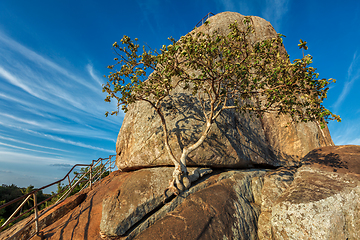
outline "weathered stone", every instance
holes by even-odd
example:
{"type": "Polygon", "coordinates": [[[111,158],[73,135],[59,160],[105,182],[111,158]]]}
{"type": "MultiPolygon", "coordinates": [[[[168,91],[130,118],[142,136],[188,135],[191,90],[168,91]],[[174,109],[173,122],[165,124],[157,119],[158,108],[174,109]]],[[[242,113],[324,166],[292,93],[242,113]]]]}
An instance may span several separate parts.
{"type": "MultiPolygon", "coordinates": [[[[337,146],[317,149],[309,153],[304,159],[304,165],[300,167],[283,167],[272,170],[253,169],[216,171],[209,175],[203,176],[210,169],[200,169],[201,177],[187,190],[176,196],[168,198],[168,203],[163,205],[163,190],[168,186],[166,181],[171,179],[172,167],[149,168],[131,172],[115,172],[94,186],[92,192],[88,189],[78,196],[86,196],[80,204],[54,223],[42,230],[45,239],[102,239],[117,239],[121,240],[140,239],[176,239],[294,239],[360,239],[360,175],[356,167],[359,160],[359,146],[337,146]],[[100,234],[100,218],[107,214],[107,223],[115,228],[109,231],[115,232],[125,224],[127,228],[121,236],[100,234]],[[121,217],[132,223],[131,227],[124,221],[119,221],[117,217],[121,217]],[[111,206],[109,199],[120,202],[111,206]]],[[[64,206],[71,203],[64,201],[64,206]]],[[[60,205],[59,209],[65,207],[60,205]]]]}
{"type": "MultiPolygon", "coordinates": [[[[169,181],[172,177],[173,168],[167,167],[160,167],[158,168],[149,168],[136,171],[132,173],[131,177],[127,178],[117,191],[103,201],[103,206],[100,230],[103,235],[110,236],[119,236],[123,235],[132,227],[137,223],[147,214],[161,205],[165,199],[164,191],[169,185],[169,181]]],[[[201,176],[212,171],[211,169],[198,169],[201,176]]],[[[189,168],[190,174],[196,168],[189,168]]]]}
{"type": "MultiPolygon", "coordinates": [[[[40,218],[38,224],[39,229],[43,229],[55,222],[61,218],[75,208],[85,200],[86,194],[83,192],[72,196],[55,206],[51,209],[46,209],[47,212],[43,212],[46,210],[39,211],[40,218]]],[[[7,230],[0,232],[0,239],[6,239],[10,238],[13,240],[26,240],[31,236],[36,233],[35,223],[28,225],[28,223],[34,219],[33,215],[19,222],[14,226],[7,229],[7,230]],[[16,234],[21,228],[25,228],[21,232],[21,234],[16,234]],[[29,225],[26,227],[24,226],[29,225]]]]}
{"type": "Polygon", "coordinates": [[[259,238],[264,240],[281,239],[358,239],[360,228],[359,213],[360,205],[359,199],[360,181],[359,169],[360,159],[360,146],[349,145],[345,146],[339,146],[323,147],[312,151],[305,156],[302,162],[305,165],[298,170],[282,168],[268,173],[263,177],[262,199],[261,212],[258,224],[259,228],[258,233],[259,238]]]}
{"type": "Polygon", "coordinates": [[[282,194],[290,185],[293,181],[296,168],[281,168],[276,170],[270,171],[262,177],[263,182],[259,181],[255,186],[261,185],[261,193],[260,197],[261,213],[259,217],[258,224],[258,233],[259,239],[266,240],[272,240],[271,225],[271,216],[272,206],[276,203],[278,199],[282,194]]]}
{"type": "MultiPolygon", "coordinates": [[[[40,217],[39,228],[40,226],[40,233],[38,237],[34,237],[30,239],[50,239],[54,240],[67,239],[82,239],[101,240],[99,233],[100,228],[99,227],[100,223],[103,199],[108,197],[111,193],[116,191],[128,177],[130,177],[132,173],[116,171],[111,173],[110,175],[94,184],[91,191],[89,187],[77,194],[66,199],[56,207],[47,212],[44,216],[40,217]],[[39,238],[42,234],[43,238],[39,238]]],[[[5,231],[0,233],[0,239],[7,239],[10,235],[8,231],[15,232],[14,228],[19,229],[23,226],[21,221],[5,231]]],[[[29,235],[29,230],[21,233],[19,237],[13,239],[28,239],[29,235]]],[[[28,218],[23,220],[26,223],[35,217],[33,215],[28,218]]],[[[31,226],[33,234],[35,227],[34,222],[31,226]]]]}
{"type": "MultiPolygon", "coordinates": [[[[223,112],[215,121],[207,138],[203,144],[189,155],[187,162],[187,166],[207,166],[232,168],[237,167],[249,168],[255,165],[291,166],[307,153],[315,148],[323,146],[333,145],[328,129],[321,129],[317,123],[310,122],[287,125],[290,120],[287,116],[281,116],[277,118],[272,114],[266,114],[260,119],[247,114],[241,115],[231,110],[223,112]]],[[[139,102],[131,105],[124,119],[117,141],[117,165],[119,169],[128,170],[152,166],[163,166],[172,165],[164,146],[160,118],[147,102],[139,102]]],[[[165,117],[170,134],[169,142],[175,156],[179,159],[184,146],[194,143],[199,137],[204,127],[205,120],[202,116],[202,109],[198,101],[188,92],[178,87],[171,95],[171,100],[167,104],[165,117]]],[[[236,20],[241,26],[244,16],[237,13],[226,12],[210,17],[208,26],[202,26],[193,31],[217,31],[222,34],[229,32],[228,26],[236,20]]],[[[277,34],[270,23],[258,17],[250,17],[255,30],[253,41],[276,37],[277,34]]]]}
{"type": "MultiPolygon", "coordinates": [[[[159,210],[168,212],[161,218],[134,239],[150,239],[154,236],[158,239],[257,239],[257,219],[260,212],[260,206],[255,204],[252,189],[257,189],[252,186],[253,182],[252,179],[260,177],[267,172],[263,170],[241,170],[226,172],[214,175],[185,192],[186,195],[180,195],[165,207],[169,207],[165,210],[159,210]],[[175,200],[176,205],[172,202],[175,200]]],[[[129,235],[126,239],[132,239],[133,235],[129,235]]]]}
{"type": "Polygon", "coordinates": [[[271,219],[272,233],[272,239],[355,239],[360,239],[360,182],[358,178],[346,174],[324,171],[314,167],[304,166],[297,171],[293,182],[290,186],[272,207],[271,219]]]}
{"type": "Polygon", "coordinates": [[[331,146],[319,148],[314,150],[310,152],[304,157],[303,162],[304,164],[314,166],[324,170],[337,172],[349,174],[353,174],[360,175],[360,146],[356,145],[343,145],[339,146],[331,146]]]}

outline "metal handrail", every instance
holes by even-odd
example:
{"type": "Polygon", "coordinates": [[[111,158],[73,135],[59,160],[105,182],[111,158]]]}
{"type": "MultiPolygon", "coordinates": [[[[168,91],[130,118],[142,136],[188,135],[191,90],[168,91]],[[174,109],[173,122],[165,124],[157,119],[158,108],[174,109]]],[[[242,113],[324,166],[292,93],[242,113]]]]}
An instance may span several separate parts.
{"type": "Polygon", "coordinates": [[[33,219],[23,227],[7,239],[13,238],[34,222],[36,231],[29,239],[39,233],[39,221],[40,217],[66,199],[71,193],[75,187],[81,183],[86,182],[83,187],[80,191],[82,191],[86,186],[90,185],[90,189],[92,189],[92,184],[98,181],[101,177],[108,169],[110,174],[115,167],[115,161],[112,161],[112,157],[116,155],[109,155],[109,158],[100,158],[97,160],[92,160],[92,164],[78,164],[74,165],[64,177],[64,178],[42,187],[34,190],[27,194],[17,198],[11,201],[0,206],[0,209],[4,208],[10,205],[18,202],[25,198],[22,202],[14,212],[4,223],[0,228],[0,232],[8,225],[22,216],[31,211],[34,210],[35,214],[34,219],[33,219]],[[66,179],[68,177],[69,184],[65,187],[63,191],[54,195],[39,203],[37,203],[37,199],[36,195],[39,191],[54,185],[60,183],[66,179]],[[63,194],[54,204],[48,207],[43,211],[39,214],[38,210],[38,206],[61,194],[63,194]],[[30,200],[31,196],[33,197],[34,205],[33,207],[15,217],[15,216],[20,210],[24,204],[30,200]],[[75,174],[72,180],[70,180],[70,175],[74,169],[79,166],[89,167],[89,170],[83,173],[79,173],[75,174]],[[100,163],[101,168],[94,174],[92,173],[93,169],[100,163]],[[83,180],[88,174],[90,175],[88,180],[84,181],[83,180]],[[107,160],[105,164],[103,164],[103,160],[107,160]],[[78,179],[75,183],[76,177],[78,179]],[[81,176],[78,178],[79,174],[81,176]]]}
{"type": "Polygon", "coordinates": [[[196,27],[200,27],[205,21],[206,23],[206,20],[210,17],[216,15],[211,12],[209,12],[206,16],[201,19],[196,25],[196,27]]]}

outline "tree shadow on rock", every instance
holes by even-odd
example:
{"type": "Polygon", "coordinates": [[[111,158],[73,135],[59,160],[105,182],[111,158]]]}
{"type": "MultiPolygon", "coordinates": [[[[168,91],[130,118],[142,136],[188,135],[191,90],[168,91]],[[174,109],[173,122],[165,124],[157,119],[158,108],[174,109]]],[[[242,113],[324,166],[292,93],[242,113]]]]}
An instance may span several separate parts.
{"type": "Polygon", "coordinates": [[[308,165],[315,163],[322,165],[329,166],[329,167],[341,169],[342,168],[348,169],[348,167],[347,162],[342,160],[339,154],[333,153],[332,152],[324,154],[324,153],[321,149],[317,149],[312,151],[304,157],[303,164],[308,165]]]}
{"type": "MultiPolygon", "coordinates": [[[[242,116],[233,110],[224,110],[215,121],[211,131],[200,148],[188,156],[188,163],[191,165],[197,162],[195,158],[204,158],[205,162],[209,160],[224,165],[224,161],[231,164],[227,166],[237,167],[236,166],[242,167],[256,165],[265,165],[282,166],[281,162],[292,157],[277,154],[269,145],[260,123],[256,123],[258,119],[250,114],[246,114],[242,116]],[[206,156],[200,156],[195,153],[202,148],[202,152],[206,151],[206,156]]],[[[206,125],[206,120],[199,100],[194,95],[183,93],[175,93],[164,102],[164,107],[167,111],[165,115],[169,118],[172,114],[175,122],[174,128],[169,129],[169,134],[175,134],[177,142],[181,150],[185,147],[195,143],[200,137],[206,125]]],[[[210,111],[209,106],[206,111],[210,111]]]]}

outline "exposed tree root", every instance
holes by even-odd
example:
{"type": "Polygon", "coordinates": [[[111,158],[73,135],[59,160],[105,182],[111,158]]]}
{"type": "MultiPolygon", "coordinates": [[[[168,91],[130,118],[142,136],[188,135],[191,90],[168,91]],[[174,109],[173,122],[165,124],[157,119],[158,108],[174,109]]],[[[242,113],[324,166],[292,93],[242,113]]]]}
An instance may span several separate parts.
{"type": "Polygon", "coordinates": [[[172,194],[178,195],[182,192],[190,188],[191,187],[191,183],[195,181],[199,178],[200,174],[198,169],[195,169],[191,175],[189,175],[187,170],[186,167],[181,168],[181,166],[179,165],[175,167],[172,180],[169,181],[169,187],[167,187],[164,191],[165,198],[169,197],[172,194]],[[167,191],[168,191],[172,192],[168,195],[167,196],[167,191]]]}

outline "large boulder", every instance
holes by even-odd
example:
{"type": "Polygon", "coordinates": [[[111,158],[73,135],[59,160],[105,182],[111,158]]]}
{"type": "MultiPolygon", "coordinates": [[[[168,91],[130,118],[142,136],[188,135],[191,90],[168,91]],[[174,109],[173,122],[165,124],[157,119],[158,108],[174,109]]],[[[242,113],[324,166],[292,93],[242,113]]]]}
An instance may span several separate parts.
{"type": "MultiPolygon", "coordinates": [[[[172,168],[166,167],[141,169],[133,172],[115,192],[103,201],[102,217],[100,227],[101,234],[105,239],[118,238],[123,240],[138,239],[153,239],[155,235],[157,239],[225,239],[257,239],[257,219],[260,213],[260,202],[256,203],[255,199],[261,194],[261,188],[257,188],[257,182],[252,180],[264,175],[267,170],[232,170],[221,172],[215,172],[202,178],[193,184],[191,188],[177,196],[167,198],[168,203],[164,204],[165,197],[164,192],[167,180],[171,179],[172,168]]],[[[200,169],[202,174],[210,173],[209,169],[200,169]]]]}
{"type": "Polygon", "coordinates": [[[140,234],[134,239],[152,239],[154,235],[158,239],[218,239],[235,239],[254,240],[258,239],[257,230],[257,220],[260,213],[260,207],[255,201],[254,195],[258,194],[256,186],[253,185],[253,179],[266,174],[265,170],[239,170],[225,172],[215,176],[207,180],[208,186],[191,194],[177,207],[173,211],[168,213],[162,218],[140,234]]]}
{"type": "MultiPolygon", "coordinates": [[[[130,178],[126,179],[123,184],[118,186],[118,190],[112,193],[109,197],[105,198],[103,202],[101,223],[100,224],[100,230],[102,235],[115,237],[127,234],[134,231],[129,230],[140,222],[147,214],[164,205],[164,201],[172,196],[165,195],[165,189],[169,186],[168,182],[172,175],[173,168],[167,167],[161,167],[159,168],[151,168],[143,169],[133,172],[130,178]]],[[[194,181],[206,174],[213,171],[210,169],[196,169],[200,173],[195,179],[192,179],[193,174],[189,177],[194,181]]],[[[196,170],[189,167],[189,171],[196,170]]],[[[138,227],[138,229],[134,232],[139,232],[139,229],[143,229],[138,227]]],[[[150,221],[146,221],[148,226],[150,221]]]]}
{"type": "MultiPolygon", "coordinates": [[[[208,169],[197,169],[201,173],[198,181],[194,177],[192,187],[177,196],[164,196],[165,183],[171,179],[172,167],[147,168],[135,171],[123,172],[117,171],[93,185],[93,190],[87,189],[80,193],[81,199],[73,209],[66,208],[67,213],[62,214],[63,217],[41,230],[45,239],[117,239],[121,240],[142,239],[257,239],[265,240],[300,239],[342,239],[355,240],[360,239],[360,172],[357,167],[360,163],[360,146],[336,146],[316,149],[305,156],[302,167],[282,167],[275,169],[220,169],[212,171],[208,169]]],[[[75,196],[66,200],[59,208],[63,209],[68,203],[74,204],[75,196]]],[[[5,237],[14,229],[10,228],[0,234],[5,237]]],[[[26,232],[19,239],[25,239],[26,232]]]]}
{"type": "MultiPolygon", "coordinates": [[[[133,201],[136,206],[129,208],[126,204],[110,211],[113,216],[117,212],[135,213],[133,218],[125,221],[132,224],[128,231],[121,232],[121,239],[149,239],[155,236],[160,239],[279,239],[360,239],[360,172],[357,167],[360,163],[360,146],[338,146],[315,149],[305,156],[301,167],[282,167],[273,170],[257,169],[217,171],[199,180],[188,190],[163,205],[157,207],[148,214],[142,213],[139,219],[133,220],[144,208],[142,204],[138,204],[138,200],[133,201]]],[[[171,168],[154,168],[154,170],[148,169],[139,170],[133,176],[132,183],[138,181],[138,186],[131,187],[134,196],[145,189],[153,189],[147,193],[152,195],[143,200],[152,206],[152,198],[160,195],[151,187],[161,179],[171,178],[171,168]],[[158,171],[159,178],[134,178],[139,174],[153,174],[158,171]]],[[[119,219],[127,219],[119,216],[115,221],[120,228],[127,224],[119,224],[119,219]]],[[[103,216],[108,212],[110,208],[103,208],[103,216]]],[[[128,197],[122,196],[125,203],[128,197]]],[[[109,221],[108,226],[115,227],[109,221]]]]}
{"type": "MultiPolygon", "coordinates": [[[[308,152],[319,147],[333,145],[328,128],[321,129],[318,123],[313,122],[303,123],[295,123],[288,125],[290,118],[286,116],[281,116],[277,118],[275,114],[266,114],[260,119],[248,114],[241,115],[231,110],[222,113],[215,121],[207,138],[203,144],[188,156],[187,166],[240,167],[249,167],[257,165],[287,166],[294,165],[308,152]]],[[[159,117],[147,102],[138,102],[131,105],[125,117],[117,139],[116,149],[117,153],[116,163],[119,169],[128,170],[152,166],[161,166],[172,165],[164,146],[163,139],[163,134],[159,117]]],[[[176,157],[180,157],[182,148],[196,141],[204,127],[205,120],[202,116],[202,110],[200,105],[192,95],[180,88],[176,88],[171,95],[172,104],[167,105],[166,119],[170,133],[169,143],[176,157]]],[[[231,12],[224,12],[209,18],[209,24],[198,28],[192,31],[217,31],[223,34],[227,34],[229,24],[237,21],[241,26],[244,16],[240,14],[231,12]]],[[[252,16],[251,20],[255,31],[251,41],[262,40],[278,36],[270,23],[261,18],[252,16]]],[[[282,49],[283,54],[287,52],[282,49]]]]}
{"type": "Polygon", "coordinates": [[[285,169],[267,173],[263,178],[261,214],[258,223],[259,228],[258,233],[260,239],[350,239],[360,239],[360,173],[359,169],[360,159],[360,146],[350,146],[345,146],[327,147],[316,149],[312,151],[304,157],[304,165],[295,172],[291,169],[285,169]]]}

